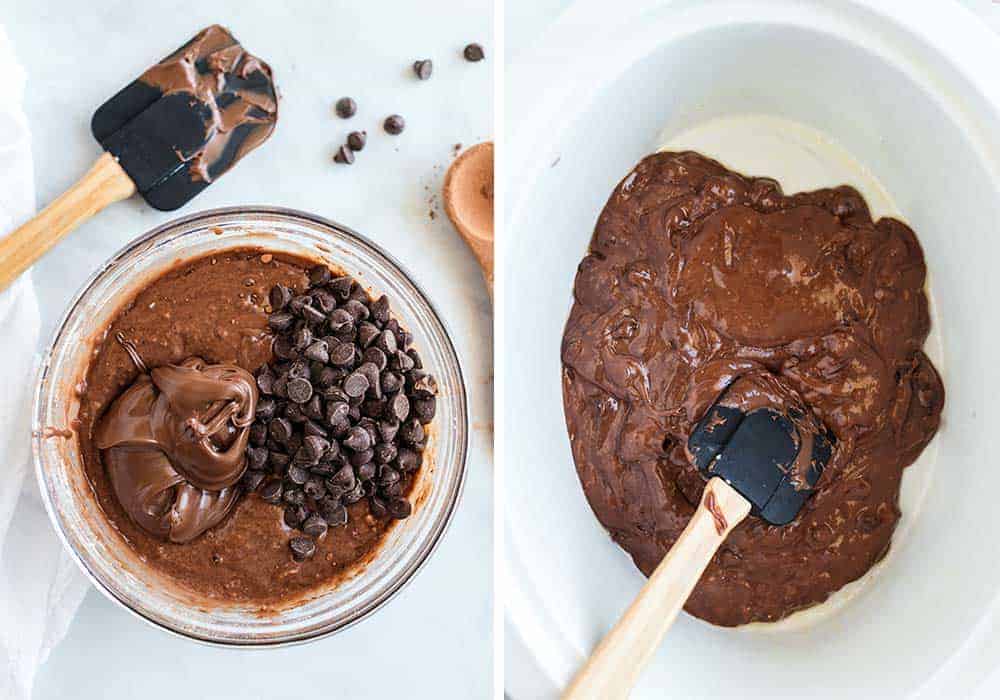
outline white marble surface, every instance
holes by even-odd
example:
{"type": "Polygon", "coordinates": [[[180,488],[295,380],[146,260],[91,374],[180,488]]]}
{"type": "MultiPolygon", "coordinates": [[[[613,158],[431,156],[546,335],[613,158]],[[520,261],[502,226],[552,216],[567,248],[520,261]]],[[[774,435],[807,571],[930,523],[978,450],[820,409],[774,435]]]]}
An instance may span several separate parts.
{"type": "MultiPolygon", "coordinates": [[[[401,594],[371,618],[340,636],[289,649],[264,651],[225,651],[180,640],[148,627],[91,590],[67,637],[40,671],[35,698],[207,697],[230,698],[339,697],[482,698],[491,690],[492,508],[491,310],[477,267],[429,195],[438,191],[455,142],[470,144],[492,136],[492,8],[490,0],[357,1],[333,0],[183,2],[179,0],[79,2],[72,0],[0,0],[0,15],[29,74],[26,109],[32,124],[39,205],[51,200],[80,176],[101,151],[88,133],[91,113],[103,100],[208,23],[225,23],[248,48],[271,63],[283,96],[281,119],[273,139],[183,209],[183,214],[227,204],[273,204],[308,210],[358,229],[402,259],[433,300],[453,333],[468,381],[473,427],[468,479],[463,500],[450,529],[431,561],[401,594]],[[367,129],[370,142],[352,167],[334,165],[330,157],[350,129],[367,129]],[[357,98],[359,115],[347,122],[332,115],[332,102],[342,94],[357,98]],[[405,116],[408,129],[398,138],[380,132],[381,119],[395,111],[405,116]],[[435,60],[435,76],[424,84],[413,79],[409,64],[424,56],[435,60]],[[460,50],[469,40],[484,43],[489,59],[477,65],[463,61],[460,50]]],[[[92,269],[133,237],[177,215],[155,212],[137,198],[114,206],[75,232],[34,268],[46,338],[71,297],[92,269]]]]}

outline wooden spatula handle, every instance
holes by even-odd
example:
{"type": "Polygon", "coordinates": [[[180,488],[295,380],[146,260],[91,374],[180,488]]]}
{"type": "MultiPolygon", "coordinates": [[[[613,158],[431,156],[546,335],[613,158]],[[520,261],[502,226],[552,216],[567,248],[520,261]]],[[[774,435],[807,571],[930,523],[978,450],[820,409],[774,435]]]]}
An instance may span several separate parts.
{"type": "Polygon", "coordinates": [[[128,198],[135,192],[135,185],[113,157],[105,152],[81,179],[28,222],[0,240],[0,292],[7,287],[67,234],[83,222],[113,202],[128,198]]]}
{"type": "Polygon", "coordinates": [[[627,698],[641,671],[674,621],[716,551],[733,527],[745,518],[750,510],[750,504],[722,479],[713,478],[706,485],[701,502],[687,526],[618,623],[603,639],[561,697],[565,700],[614,700],[627,698]]]}

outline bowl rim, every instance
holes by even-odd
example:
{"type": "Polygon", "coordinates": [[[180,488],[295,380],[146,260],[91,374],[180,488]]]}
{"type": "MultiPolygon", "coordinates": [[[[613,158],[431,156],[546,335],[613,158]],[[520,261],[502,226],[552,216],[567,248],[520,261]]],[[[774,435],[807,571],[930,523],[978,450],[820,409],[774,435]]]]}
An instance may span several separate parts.
{"type": "Polygon", "coordinates": [[[128,241],[88,276],[72,297],[39,357],[32,394],[31,422],[32,460],[37,484],[49,519],[64,549],[94,587],[115,604],[155,628],[182,639],[220,648],[267,649],[295,646],[319,640],[347,630],[368,618],[400,593],[425,566],[440,544],[449,529],[464,492],[468,469],[470,411],[461,358],[453,341],[451,329],[410,270],[391,254],[367,237],[353,229],[330,219],[294,208],[266,205],[243,205],[207,209],[167,221],[128,241]],[[412,561],[404,568],[396,582],[374,598],[351,619],[338,626],[277,640],[221,640],[182,631],[151,617],[136,609],[96,577],[70,542],[55,509],[46,486],[41,450],[42,432],[41,420],[43,391],[50,367],[53,350],[67,323],[77,310],[84,296],[103,275],[136,249],[171,230],[216,217],[261,215],[302,221],[333,229],[386,260],[414,289],[443,331],[445,349],[454,356],[458,384],[459,418],[465,426],[459,447],[459,473],[453,496],[447,504],[440,524],[412,561]]]}

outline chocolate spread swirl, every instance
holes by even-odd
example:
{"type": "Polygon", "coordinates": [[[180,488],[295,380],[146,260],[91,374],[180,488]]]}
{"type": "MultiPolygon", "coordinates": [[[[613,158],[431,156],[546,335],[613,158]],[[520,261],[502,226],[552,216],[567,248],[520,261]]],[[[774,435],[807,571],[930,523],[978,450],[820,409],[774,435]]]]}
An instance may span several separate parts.
{"type": "Polygon", "coordinates": [[[146,71],[138,80],[162,91],[164,95],[182,92],[192,94],[209,108],[211,117],[206,124],[205,146],[190,157],[192,176],[208,183],[220,176],[269,137],[276,125],[278,114],[278,100],[271,69],[265,62],[247,52],[226,29],[218,25],[212,25],[199,32],[191,41],[146,71]]]}
{"type": "Polygon", "coordinates": [[[143,374],[113,402],[95,429],[94,444],[101,450],[115,495],[127,514],[150,535],[180,543],[190,541],[225,518],[240,492],[237,484],[246,466],[246,450],[258,396],[253,376],[235,365],[208,365],[199,358],[191,358],[180,364],[163,366],[143,374]]]}
{"type": "Polygon", "coordinates": [[[752,515],[732,530],[686,604],[687,611],[712,623],[729,626],[777,619],[819,602],[860,576],[885,555],[899,517],[898,498],[902,469],[913,462],[937,431],[945,394],[938,373],[921,349],[929,330],[923,254],[913,231],[895,218],[872,220],[863,198],[849,186],[785,196],[775,180],[742,176],[699,154],[657,153],[644,159],[616,188],[602,212],[575,281],[573,305],[562,344],[564,407],[577,472],[594,513],[645,574],[650,574],[680,534],[700,500],[705,483],[686,453],[687,437],[724,389],[740,380],[739,390],[724,399],[747,411],[761,401],[774,405],[799,405],[837,438],[834,453],[812,495],[792,524],[776,528],[752,515]]]}

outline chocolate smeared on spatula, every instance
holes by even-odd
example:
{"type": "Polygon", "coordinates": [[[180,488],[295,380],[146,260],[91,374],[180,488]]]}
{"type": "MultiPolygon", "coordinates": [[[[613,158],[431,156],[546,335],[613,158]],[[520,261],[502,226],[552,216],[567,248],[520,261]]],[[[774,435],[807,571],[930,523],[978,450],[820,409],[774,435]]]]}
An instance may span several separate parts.
{"type": "Polygon", "coordinates": [[[245,51],[227,29],[214,24],[198,33],[193,39],[159,62],[101,106],[94,114],[91,125],[94,136],[118,161],[149,205],[161,210],[172,210],[182,206],[270,136],[277,121],[278,98],[269,65],[245,51]]]}
{"type": "Polygon", "coordinates": [[[100,107],[92,117],[92,132],[105,151],[82,178],[30,220],[5,236],[0,236],[0,290],[5,288],[75,228],[113,203],[130,197],[138,191],[151,206],[161,210],[175,210],[186,203],[269,137],[276,125],[278,98],[269,65],[245,51],[227,30],[214,24],[143,74],[100,107]]]}
{"type": "Polygon", "coordinates": [[[797,394],[780,379],[761,368],[735,378],[702,416],[687,440],[688,456],[708,481],[688,523],[615,627],[605,636],[562,695],[563,700],[589,700],[626,697],[644,665],[673,622],[725,539],[751,513],[776,526],[791,523],[809,498],[834,450],[822,423],[808,410],[797,394]]]}
{"type": "Polygon", "coordinates": [[[706,479],[720,476],[752,504],[751,513],[777,526],[791,522],[811,495],[833,452],[832,437],[806,407],[786,394],[775,401],[774,378],[763,374],[740,377],[728,388],[697,424],[688,439],[687,448],[692,460],[706,479]]]}
{"type": "MultiPolygon", "coordinates": [[[[101,451],[118,502],[137,524],[152,535],[178,543],[189,542],[226,517],[240,493],[239,481],[245,471],[250,427],[256,411],[258,392],[252,375],[233,365],[210,365],[195,357],[178,365],[170,365],[143,372],[129,388],[113,402],[95,429],[94,442],[101,451]]],[[[132,357],[136,348],[122,338],[118,340],[132,357]]]]}

